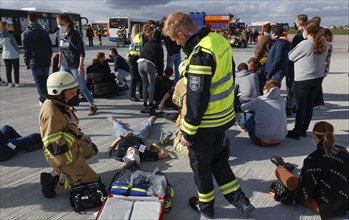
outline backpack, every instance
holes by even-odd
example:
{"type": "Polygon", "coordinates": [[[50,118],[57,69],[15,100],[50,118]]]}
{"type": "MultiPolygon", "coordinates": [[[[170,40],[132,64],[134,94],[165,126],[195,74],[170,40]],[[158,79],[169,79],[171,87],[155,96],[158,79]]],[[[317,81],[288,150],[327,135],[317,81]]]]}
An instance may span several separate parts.
{"type": "Polygon", "coordinates": [[[104,184],[100,182],[91,182],[93,183],[84,184],[74,187],[70,193],[70,197],[69,198],[71,206],[73,207],[75,212],[78,212],[93,208],[99,207],[103,204],[104,198],[108,196],[108,193],[106,192],[104,184]]]}

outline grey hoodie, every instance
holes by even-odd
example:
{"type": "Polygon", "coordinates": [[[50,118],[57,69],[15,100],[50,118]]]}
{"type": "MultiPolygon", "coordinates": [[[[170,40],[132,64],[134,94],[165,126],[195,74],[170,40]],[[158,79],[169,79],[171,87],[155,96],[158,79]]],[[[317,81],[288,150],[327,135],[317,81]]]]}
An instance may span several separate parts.
{"type": "Polygon", "coordinates": [[[255,113],[254,120],[255,118],[255,134],[258,138],[263,139],[269,139],[279,141],[283,141],[287,133],[287,123],[285,109],[285,104],[283,99],[280,95],[280,88],[274,87],[268,93],[258,97],[245,104],[241,106],[242,111],[254,111],[255,113]]]}
{"type": "Polygon", "coordinates": [[[251,73],[247,70],[243,70],[236,73],[236,78],[235,80],[236,86],[239,86],[239,93],[241,93],[240,98],[244,100],[245,101],[249,101],[253,98],[257,98],[260,95],[259,90],[259,82],[258,77],[255,73],[251,73]]]}
{"type": "Polygon", "coordinates": [[[18,46],[16,41],[13,35],[11,34],[6,30],[0,30],[0,48],[2,48],[2,58],[5,59],[18,59],[19,57],[18,46]]]}

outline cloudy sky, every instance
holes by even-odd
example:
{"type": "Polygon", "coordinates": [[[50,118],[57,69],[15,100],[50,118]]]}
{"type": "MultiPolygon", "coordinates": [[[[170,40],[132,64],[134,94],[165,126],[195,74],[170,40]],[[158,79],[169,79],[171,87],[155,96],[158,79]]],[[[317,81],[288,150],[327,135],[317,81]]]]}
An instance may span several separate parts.
{"type": "Polygon", "coordinates": [[[206,14],[225,14],[230,13],[240,18],[247,23],[255,21],[283,21],[292,24],[296,15],[306,13],[310,18],[316,16],[321,16],[322,20],[322,25],[345,25],[349,24],[349,5],[348,0],[305,0],[301,1],[293,0],[278,0],[274,1],[250,0],[232,0],[234,1],[213,0],[209,1],[205,0],[71,0],[67,1],[57,0],[1,0],[1,8],[15,8],[34,7],[42,9],[57,9],[63,11],[70,11],[77,12],[91,21],[98,20],[107,20],[108,17],[119,16],[126,16],[158,20],[164,16],[177,10],[185,12],[206,12],[206,14]]]}

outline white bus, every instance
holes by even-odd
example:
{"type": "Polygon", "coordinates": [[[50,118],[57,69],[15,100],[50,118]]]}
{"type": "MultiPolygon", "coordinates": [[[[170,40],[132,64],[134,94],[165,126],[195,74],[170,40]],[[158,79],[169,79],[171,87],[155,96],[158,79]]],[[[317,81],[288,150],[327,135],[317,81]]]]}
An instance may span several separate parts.
{"type": "MultiPolygon", "coordinates": [[[[38,23],[43,26],[44,30],[48,31],[53,46],[58,46],[57,33],[58,27],[56,21],[56,16],[62,11],[56,10],[52,10],[31,8],[15,9],[6,9],[0,8],[0,17],[1,21],[6,21],[8,26],[9,32],[13,34],[18,44],[20,45],[22,44],[21,39],[21,33],[25,30],[28,25],[27,19],[27,15],[28,11],[32,10],[37,12],[38,18],[38,23]]],[[[79,27],[81,32],[82,20],[85,20],[87,24],[88,22],[87,18],[79,16],[80,14],[72,12],[66,12],[74,19],[75,25],[79,27]]]]}
{"type": "Polygon", "coordinates": [[[144,24],[149,20],[143,19],[138,19],[127,17],[113,17],[109,18],[109,41],[114,42],[118,42],[118,35],[117,33],[120,27],[125,29],[125,34],[126,38],[125,40],[128,45],[130,42],[130,38],[132,28],[134,24],[144,24]]]}

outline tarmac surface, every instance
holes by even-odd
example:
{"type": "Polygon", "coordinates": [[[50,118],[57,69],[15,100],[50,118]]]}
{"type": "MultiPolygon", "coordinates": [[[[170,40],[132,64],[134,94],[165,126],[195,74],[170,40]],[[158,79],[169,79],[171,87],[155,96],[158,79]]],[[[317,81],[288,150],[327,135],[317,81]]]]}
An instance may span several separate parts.
{"type": "MultiPolygon", "coordinates": [[[[275,155],[282,156],[286,162],[290,162],[296,165],[294,173],[299,174],[304,158],[315,150],[309,129],[306,137],[298,141],[286,138],[284,142],[278,146],[270,148],[262,148],[253,145],[249,139],[247,133],[242,131],[237,126],[233,126],[225,133],[230,139],[230,147],[231,153],[229,162],[243,190],[256,208],[252,215],[247,218],[243,217],[236,209],[225,200],[216,185],[215,192],[215,219],[298,219],[317,220],[321,218],[301,205],[283,205],[270,198],[266,193],[272,181],[276,180],[274,173],[275,166],[270,162],[270,156],[275,155]]],[[[69,192],[58,192],[55,199],[45,199],[41,193],[40,172],[51,172],[42,150],[29,153],[19,152],[15,157],[0,164],[0,219],[12,220],[17,219],[94,219],[94,213],[99,209],[93,209],[80,214],[74,212],[69,202],[69,192]]],[[[110,182],[117,169],[121,168],[124,164],[108,157],[107,148],[115,138],[112,126],[105,118],[110,114],[116,117],[132,128],[137,128],[148,116],[138,112],[142,107],[142,102],[130,102],[127,95],[105,99],[94,99],[99,111],[91,117],[87,115],[88,103],[82,103],[77,109],[77,114],[80,119],[80,127],[85,134],[90,136],[99,149],[99,153],[88,161],[91,166],[100,176],[105,185],[109,187],[110,182]]],[[[314,110],[314,116],[309,128],[311,129],[316,122],[323,120],[330,122],[334,125],[337,143],[349,149],[349,113],[348,109],[349,103],[349,36],[334,36],[334,47],[329,75],[324,80],[323,85],[325,104],[323,108],[314,110]]],[[[0,87],[0,122],[1,126],[8,124],[14,127],[20,134],[25,135],[35,132],[39,132],[38,116],[40,110],[36,88],[30,70],[26,70],[21,55],[20,64],[20,81],[25,87],[17,88],[0,87]]],[[[188,158],[179,155],[178,159],[167,159],[155,162],[142,162],[142,168],[146,170],[152,170],[157,167],[167,174],[169,181],[174,187],[175,195],[172,201],[172,211],[164,215],[164,219],[205,219],[189,207],[188,202],[189,198],[196,195],[196,189],[188,158]]],[[[175,125],[163,118],[158,118],[146,144],[159,141],[160,129],[175,132],[175,125]]],[[[91,63],[97,52],[102,51],[108,55],[108,49],[116,44],[110,43],[107,38],[103,38],[105,45],[99,46],[95,37],[95,47],[86,47],[85,67],[91,63]]],[[[235,63],[247,62],[248,58],[254,56],[254,45],[249,45],[247,49],[233,48],[235,63]]],[[[0,60],[1,66],[1,78],[5,80],[5,69],[3,60],[0,60]]],[[[294,115],[288,118],[288,129],[292,129],[294,124],[294,115]]],[[[127,48],[117,48],[122,57],[126,55],[127,48]]],[[[282,86],[282,95],[285,96],[285,82],[282,86]]],[[[171,144],[164,146],[167,150],[172,150],[171,144]]]]}

